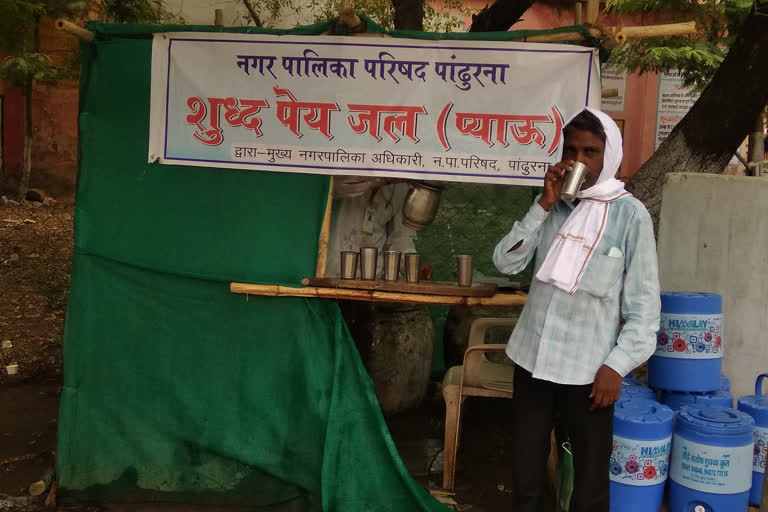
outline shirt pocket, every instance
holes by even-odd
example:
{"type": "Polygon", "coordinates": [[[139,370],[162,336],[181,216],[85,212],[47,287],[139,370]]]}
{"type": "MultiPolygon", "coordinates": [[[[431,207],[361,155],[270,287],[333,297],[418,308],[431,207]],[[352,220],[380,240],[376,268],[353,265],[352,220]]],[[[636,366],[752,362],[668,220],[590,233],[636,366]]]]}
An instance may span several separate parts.
{"type": "Polygon", "coordinates": [[[608,298],[615,295],[621,277],[624,271],[624,259],[623,254],[614,256],[610,256],[601,254],[593,254],[588,264],[584,274],[577,289],[599,298],[608,298]]]}

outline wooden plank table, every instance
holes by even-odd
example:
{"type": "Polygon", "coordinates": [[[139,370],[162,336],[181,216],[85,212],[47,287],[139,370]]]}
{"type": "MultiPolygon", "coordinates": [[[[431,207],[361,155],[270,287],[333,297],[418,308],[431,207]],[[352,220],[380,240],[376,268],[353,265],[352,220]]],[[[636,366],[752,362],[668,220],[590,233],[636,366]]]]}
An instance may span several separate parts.
{"type": "Polygon", "coordinates": [[[527,294],[523,292],[495,293],[487,297],[459,295],[442,295],[402,292],[381,291],[374,289],[365,290],[330,287],[310,286],[297,287],[291,286],[255,284],[232,282],[230,286],[230,292],[239,294],[280,297],[285,296],[354,300],[376,302],[410,303],[419,304],[482,306],[523,306],[527,299],[527,294]]]}
{"type": "Polygon", "coordinates": [[[303,279],[302,284],[315,287],[338,288],[365,290],[373,290],[390,292],[413,293],[431,295],[447,295],[477,297],[492,297],[496,292],[497,285],[489,283],[475,283],[469,287],[461,287],[455,282],[421,281],[416,284],[401,280],[392,281],[382,280],[368,280],[312,277],[303,279]]]}

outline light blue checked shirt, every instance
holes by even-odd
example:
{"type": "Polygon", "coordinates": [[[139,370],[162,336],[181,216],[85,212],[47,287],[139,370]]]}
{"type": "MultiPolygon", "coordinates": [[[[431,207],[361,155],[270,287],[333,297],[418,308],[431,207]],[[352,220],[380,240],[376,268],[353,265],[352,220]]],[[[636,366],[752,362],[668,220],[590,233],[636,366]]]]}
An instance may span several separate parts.
{"type": "MultiPolygon", "coordinates": [[[[660,296],[656,250],[651,218],[644,206],[635,198],[627,196],[610,203],[605,232],[589,262],[576,292],[570,294],[552,285],[533,278],[527,302],[507,346],[507,355],[516,363],[532,373],[534,378],[570,385],[592,384],[599,368],[605,364],[623,376],[647,360],[654,353],[660,318],[660,296]],[[620,318],[624,323],[619,333],[620,318]]],[[[504,274],[520,273],[535,255],[534,274],[538,271],[556,234],[575,207],[559,200],[549,212],[538,206],[538,197],[530,210],[497,245],[494,252],[494,264],[504,274]],[[521,240],[521,247],[509,252],[521,240]]]]}

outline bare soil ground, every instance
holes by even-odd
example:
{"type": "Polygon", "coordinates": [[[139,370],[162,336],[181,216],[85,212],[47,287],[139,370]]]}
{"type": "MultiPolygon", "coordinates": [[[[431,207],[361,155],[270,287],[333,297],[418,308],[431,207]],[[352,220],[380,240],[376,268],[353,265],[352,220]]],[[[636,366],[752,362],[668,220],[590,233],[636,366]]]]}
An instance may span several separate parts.
{"type": "Polygon", "coordinates": [[[3,367],[0,373],[0,385],[15,382],[59,376],[61,372],[61,347],[65,312],[69,287],[71,257],[73,248],[72,207],[59,205],[45,206],[38,202],[36,206],[3,204],[0,209],[0,342],[10,342],[10,348],[0,348],[0,361],[3,367]],[[10,376],[4,367],[13,363],[18,364],[18,373],[10,376]]]}
{"type": "MultiPolygon", "coordinates": [[[[35,203],[16,204],[3,202],[0,206],[0,347],[0,494],[21,497],[28,495],[27,487],[53,468],[56,433],[56,423],[61,371],[61,351],[64,321],[69,285],[73,240],[72,223],[73,207],[64,205],[35,203]],[[7,367],[13,364],[19,365],[16,375],[9,374],[7,367]]],[[[0,501],[0,510],[29,510],[40,500],[28,498],[20,498],[10,502],[0,501]]]]}

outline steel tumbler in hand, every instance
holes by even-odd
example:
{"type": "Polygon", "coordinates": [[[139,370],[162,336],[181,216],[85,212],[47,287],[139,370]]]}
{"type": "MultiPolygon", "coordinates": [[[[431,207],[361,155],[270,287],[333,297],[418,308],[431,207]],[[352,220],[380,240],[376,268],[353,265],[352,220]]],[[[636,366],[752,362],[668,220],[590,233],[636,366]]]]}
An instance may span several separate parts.
{"type": "Polygon", "coordinates": [[[571,202],[575,199],[586,177],[587,169],[586,165],[580,162],[575,162],[572,166],[572,170],[566,173],[562,190],[560,196],[564,201],[571,202]]]}

